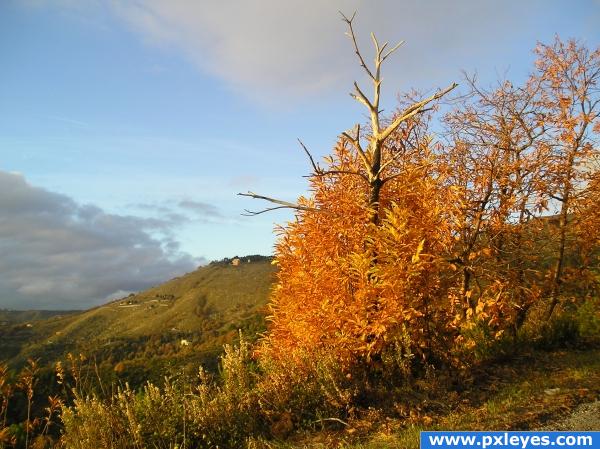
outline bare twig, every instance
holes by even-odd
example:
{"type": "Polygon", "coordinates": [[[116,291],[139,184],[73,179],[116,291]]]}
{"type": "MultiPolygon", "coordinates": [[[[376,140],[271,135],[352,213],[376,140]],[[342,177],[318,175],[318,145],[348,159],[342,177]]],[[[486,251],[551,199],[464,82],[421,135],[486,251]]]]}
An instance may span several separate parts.
{"type": "Polygon", "coordinates": [[[388,166],[392,163],[398,160],[404,153],[399,151],[398,151],[388,160],[384,163],[381,166],[381,167],[378,172],[377,175],[381,175],[388,166]]]}
{"type": "Polygon", "coordinates": [[[365,174],[358,171],[346,170],[323,170],[318,173],[314,173],[312,176],[316,176],[321,177],[331,175],[353,175],[358,176],[366,182],[368,183],[369,179],[365,174]]]}
{"type": "Polygon", "coordinates": [[[276,207],[266,208],[262,210],[258,211],[253,211],[248,209],[244,209],[244,213],[240,214],[243,216],[254,216],[262,214],[268,212],[280,209],[287,209],[290,207],[286,206],[278,206],[276,207]]]}
{"type": "Polygon", "coordinates": [[[279,204],[280,206],[269,208],[259,211],[252,211],[246,210],[244,215],[250,215],[250,216],[262,214],[262,213],[278,209],[282,209],[286,208],[298,210],[317,212],[321,212],[321,209],[297,204],[261,195],[251,192],[245,193],[238,193],[239,196],[244,196],[267,201],[275,204],[279,204]]]}
{"type": "Polygon", "coordinates": [[[426,105],[442,97],[459,85],[453,82],[450,86],[423,100],[414,104],[402,112],[378,137],[382,140],[385,140],[390,134],[396,130],[401,123],[419,113],[424,112],[426,105]]]}
{"type": "Polygon", "coordinates": [[[368,182],[368,178],[365,174],[358,171],[346,170],[324,170],[315,162],[313,157],[303,142],[299,138],[298,141],[310,160],[311,165],[313,169],[313,173],[304,177],[316,176],[321,177],[329,175],[339,175],[343,174],[354,175],[358,176],[368,182]]]}
{"type": "Polygon", "coordinates": [[[311,154],[303,142],[298,138],[299,139],[297,139],[303,149],[307,155],[309,159],[314,172],[319,174],[322,170],[315,162],[311,154]]]}
{"type": "Polygon", "coordinates": [[[375,79],[375,77],[371,71],[366,64],[358,47],[353,27],[353,21],[356,15],[356,10],[349,19],[347,16],[346,16],[340,11],[341,16],[343,21],[347,24],[349,28],[349,32],[345,34],[347,34],[352,41],[354,48],[356,54],[359,60],[360,64],[367,73],[371,79],[375,79]]]}
{"type": "Polygon", "coordinates": [[[331,418],[324,418],[318,419],[314,421],[315,423],[319,422],[332,421],[340,423],[343,425],[348,427],[349,425],[349,424],[338,418],[333,417],[331,418]]]}
{"type": "MultiPolygon", "coordinates": [[[[402,40],[394,47],[385,54],[381,59],[382,63],[384,61],[401,46],[406,42],[403,40],[402,40]]],[[[382,52],[387,44],[387,43],[381,48],[382,52]]]]}
{"type": "Polygon", "coordinates": [[[342,136],[346,137],[354,146],[358,152],[359,156],[365,167],[370,177],[371,173],[371,168],[372,164],[362,146],[360,142],[360,124],[356,124],[356,137],[352,136],[346,132],[342,132],[342,136]]]}
{"type": "Polygon", "coordinates": [[[364,105],[371,111],[376,110],[376,108],[362,91],[358,85],[358,84],[355,80],[354,85],[356,93],[350,93],[350,96],[364,105]]]}

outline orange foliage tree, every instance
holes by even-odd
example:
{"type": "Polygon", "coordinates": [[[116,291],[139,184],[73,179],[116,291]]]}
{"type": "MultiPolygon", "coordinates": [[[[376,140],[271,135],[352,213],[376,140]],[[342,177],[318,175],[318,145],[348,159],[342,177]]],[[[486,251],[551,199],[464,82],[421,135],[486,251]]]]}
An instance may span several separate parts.
{"type": "Polygon", "coordinates": [[[247,196],[268,200],[277,205],[256,213],[283,207],[296,209],[294,221],[279,229],[275,263],[279,265],[278,282],[272,294],[270,326],[258,352],[270,360],[295,361],[328,350],[346,366],[378,367],[389,353],[429,363],[436,360],[456,361],[453,354],[465,345],[465,337],[474,327],[489,330],[492,339],[509,330],[514,336],[525,321],[531,308],[548,298],[547,318],[559,301],[567,251],[580,251],[587,274],[599,242],[586,236],[598,229],[598,173],[591,168],[598,151],[596,143],[600,105],[597,82],[600,75],[600,51],[590,52],[573,42],[538,47],[536,70],[522,88],[504,81],[491,91],[477,87],[474,79],[467,78],[469,92],[445,117],[445,142],[435,142],[429,123],[437,100],[456,87],[455,83],[425,99],[406,96],[395,114],[387,119],[380,114],[381,65],[398,47],[387,50],[372,36],[376,54],[373,67],[368,67],[356,43],[352,18],[344,17],[358,61],[372,82],[372,96],[367,96],[356,82],[352,96],[368,109],[369,124],[341,134],[333,152],[320,166],[303,145],[311,163],[310,197],[292,203],[248,192],[247,196]],[[560,205],[557,219],[548,216],[555,205],[560,205]],[[557,232],[556,244],[549,244],[547,235],[557,232]]]}
{"type": "Polygon", "coordinates": [[[513,334],[523,323],[528,310],[540,295],[539,277],[532,268],[537,266],[536,241],[541,235],[541,222],[537,220],[546,208],[547,201],[543,188],[544,168],[547,162],[547,145],[542,139],[545,133],[541,110],[536,100],[540,87],[539,82],[530,81],[522,88],[505,81],[492,90],[479,89],[474,79],[466,77],[470,91],[444,119],[448,141],[439,160],[451,171],[448,180],[460,193],[461,211],[452,260],[461,276],[460,298],[462,314],[456,318],[468,326],[482,320],[499,335],[508,328],[513,334]]]}
{"type": "MultiPolygon", "coordinates": [[[[348,174],[312,177],[310,185],[315,194],[309,204],[320,211],[300,211],[293,222],[281,231],[281,237],[276,247],[279,282],[272,297],[272,322],[268,339],[268,353],[288,357],[296,349],[327,348],[347,362],[358,359],[370,360],[404,332],[410,336],[412,354],[430,355],[434,344],[445,341],[439,333],[444,331],[442,323],[448,323],[449,309],[443,293],[446,285],[440,275],[444,262],[440,255],[446,254],[452,242],[448,229],[447,204],[452,204],[451,191],[429,176],[426,160],[416,160],[393,168],[399,175],[385,183],[380,195],[381,218],[376,225],[370,221],[373,211],[365,200],[369,192],[367,184],[356,177],[348,174]]],[[[345,170],[355,168],[358,160],[343,139],[337,144],[330,168],[345,170]]],[[[420,148],[418,158],[426,157],[427,148],[420,148]]]]}
{"type": "Polygon", "coordinates": [[[594,202],[593,162],[598,158],[598,118],[600,114],[600,51],[591,52],[574,41],[564,43],[557,38],[552,45],[538,45],[536,69],[522,87],[503,81],[494,89],[486,90],[477,86],[474,79],[466,79],[471,90],[445,118],[448,140],[442,152],[441,163],[450,170],[449,182],[460,191],[461,212],[453,261],[461,275],[462,284],[459,295],[463,314],[456,319],[465,329],[482,322],[497,336],[508,329],[514,335],[526,320],[529,310],[543,299],[548,299],[544,320],[548,320],[561,297],[579,293],[581,284],[591,285],[595,282],[591,256],[597,248],[594,202]],[[564,292],[564,284],[569,284],[570,293],[564,292]]]}
{"type": "Polygon", "coordinates": [[[560,299],[569,244],[568,239],[570,231],[579,219],[577,215],[578,203],[582,200],[586,179],[591,169],[591,163],[599,155],[598,140],[598,122],[600,115],[600,48],[592,51],[572,40],[565,43],[557,37],[552,45],[539,44],[535,51],[538,56],[534,77],[541,85],[539,101],[544,111],[544,121],[548,131],[546,136],[550,163],[547,170],[548,196],[558,207],[556,234],[555,238],[557,245],[552,271],[550,275],[549,303],[546,314],[546,320],[550,318],[560,299]]]}
{"type": "Polygon", "coordinates": [[[575,221],[574,225],[575,251],[577,258],[577,265],[572,270],[580,294],[585,300],[594,295],[600,297],[600,231],[600,183],[600,170],[596,165],[587,177],[588,181],[586,187],[580,195],[578,203],[574,213],[575,221]]]}
{"type": "MultiPolygon", "coordinates": [[[[346,365],[360,360],[369,363],[379,360],[386,347],[396,347],[399,340],[405,341],[404,352],[426,358],[437,352],[435,346],[444,346],[452,312],[446,295],[447,285],[442,276],[445,255],[452,244],[451,235],[453,192],[444,182],[443,175],[434,169],[432,143],[428,135],[426,114],[431,104],[454,88],[455,84],[427,98],[408,102],[387,121],[380,114],[381,65],[398,46],[388,50],[373,37],[376,58],[372,68],[366,64],[357,45],[353,29],[353,18],[345,18],[358,61],[372,82],[373,94],[369,98],[355,82],[353,97],[367,108],[371,121],[363,134],[358,124],[352,132],[343,133],[325,167],[317,165],[309,154],[314,169],[310,179],[311,199],[302,199],[295,205],[271,199],[275,203],[297,209],[295,220],[280,231],[280,238],[276,248],[279,281],[271,300],[271,325],[262,352],[272,357],[284,359],[323,348],[331,351],[346,365]]],[[[268,199],[250,192],[249,196],[268,199]]]]}

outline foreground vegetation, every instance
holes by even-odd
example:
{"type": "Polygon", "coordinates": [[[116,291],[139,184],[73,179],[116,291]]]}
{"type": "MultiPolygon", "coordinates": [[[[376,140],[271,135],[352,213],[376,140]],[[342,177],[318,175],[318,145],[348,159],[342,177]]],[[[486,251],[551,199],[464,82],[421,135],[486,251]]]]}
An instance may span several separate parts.
{"type": "Polygon", "coordinates": [[[256,363],[249,343],[242,338],[236,346],[226,345],[218,375],[201,370],[194,376],[179,375],[168,378],[159,385],[148,383],[138,390],[126,384],[108,386],[99,384],[95,364],[86,358],[72,357],[58,365],[55,380],[59,391],[42,410],[35,401],[42,401],[48,386],[41,383],[36,365],[32,362],[18,377],[11,377],[6,370],[0,370],[1,414],[5,422],[0,432],[0,447],[126,448],[360,448],[369,449],[393,447],[417,448],[420,430],[534,429],[571,410],[580,403],[600,399],[600,318],[596,310],[596,317],[564,316],[545,330],[544,338],[530,341],[530,335],[521,335],[518,340],[499,341],[488,347],[487,356],[461,371],[442,371],[433,368],[420,378],[404,377],[402,382],[384,378],[383,373],[397,366],[387,366],[378,380],[371,379],[365,392],[366,379],[350,376],[339,369],[339,363],[324,355],[317,360],[308,361],[308,372],[282,372],[267,363],[256,363]]]}

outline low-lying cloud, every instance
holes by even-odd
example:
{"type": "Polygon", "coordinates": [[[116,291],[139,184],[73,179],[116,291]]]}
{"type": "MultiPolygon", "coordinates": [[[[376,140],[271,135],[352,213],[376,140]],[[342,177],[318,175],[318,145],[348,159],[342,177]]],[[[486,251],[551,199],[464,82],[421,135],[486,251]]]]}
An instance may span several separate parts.
{"type": "Polygon", "coordinates": [[[111,214],[95,206],[78,204],[72,198],[30,185],[22,175],[0,171],[0,295],[0,307],[19,309],[35,308],[54,309],[69,309],[84,308],[101,303],[123,292],[139,291],[191,270],[204,261],[181,252],[178,244],[172,237],[172,228],[177,225],[169,218],[148,218],[111,214]]]}

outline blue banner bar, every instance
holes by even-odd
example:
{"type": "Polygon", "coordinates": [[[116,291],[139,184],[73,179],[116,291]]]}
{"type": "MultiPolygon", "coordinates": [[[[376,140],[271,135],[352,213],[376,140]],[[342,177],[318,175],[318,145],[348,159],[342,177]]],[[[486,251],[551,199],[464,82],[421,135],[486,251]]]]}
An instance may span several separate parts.
{"type": "Polygon", "coordinates": [[[600,449],[600,431],[577,432],[543,431],[449,431],[422,431],[420,437],[420,449],[465,449],[469,448],[480,449],[525,449],[548,448],[600,449]]]}

